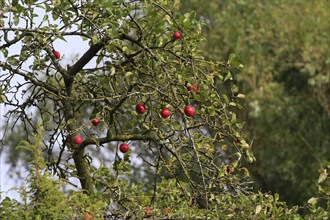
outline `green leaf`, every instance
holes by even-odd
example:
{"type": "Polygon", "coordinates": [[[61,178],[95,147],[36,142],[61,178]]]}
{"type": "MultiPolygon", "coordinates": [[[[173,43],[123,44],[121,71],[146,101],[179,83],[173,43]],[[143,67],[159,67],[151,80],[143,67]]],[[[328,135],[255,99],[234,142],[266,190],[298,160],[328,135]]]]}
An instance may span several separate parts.
{"type": "Polygon", "coordinates": [[[6,100],[6,96],[4,95],[0,95],[0,103],[4,103],[6,100]]]}
{"type": "Polygon", "coordinates": [[[1,206],[0,207],[3,208],[7,208],[11,206],[12,204],[12,202],[10,198],[8,197],[7,197],[1,202],[1,206]]]}
{"type": "Polygon", "coordinates": [[[232,75],[230,71],[228,71],[226,76],[225,77],[223,81],[225,82],[226,81],[229,79],[232,80],[232,75]]]}
{"type": "Polygon", "coordinates": [[[67,42],[67,41],[63,36],[59,35],[58,34],[57,38],[65,42],[67,42]]]}
{"type": "Polygon", "coordinates": [[[230,54],[229,57],[228,64],[234,67],[239,68],[244,68],[243,64],[239,63],[236,59],[236,55],[234,54],[230,54]]]}
{"type": "Polygon", "coordinates": [[[312,205],[315,206],[318,200],[318,198],[313,197],[311,198],[307,201],[307,202],[312,205]]]}
{"type": "Polygon", "coordinates": [[[228,63],[230,64],[235,61],[236,55],[234,54],[230,54],[229,56],[228,63]]]}
{"type": "Polygon", "coordinates": [[[0,50],[3,54],[5,59],[8,55],[8,50],[5,48],[4,48],[0,50]]]}
{"type": "Polygon", "coordinates": [[[13,55],[15,56],[8,57],[7,60],[8,63],[14,66],[18,66],[20,61],[15,57],[18,57],[18,55],[13,55]]]}
{"type": "Polygon", "coordinates": [[[224,99],[226,104],[229,104],[229,99],[227,95],[224,94],[222,95],[224,99]]]}
{"type": "Polygon", "coordinates": [[[236,113],[232,113],[231,123],[232,121],[232,123],[236,123],[237,121],[236,113]]]}

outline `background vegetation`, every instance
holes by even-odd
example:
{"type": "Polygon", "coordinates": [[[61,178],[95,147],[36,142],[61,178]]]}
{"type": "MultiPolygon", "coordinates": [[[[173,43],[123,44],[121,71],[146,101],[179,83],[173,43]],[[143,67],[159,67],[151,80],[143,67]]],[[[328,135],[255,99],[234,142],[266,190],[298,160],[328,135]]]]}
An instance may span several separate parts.
{"type": "Polygon", "coordinates": [[[204,32],[207,39],[201,47],[204,57],[215,60],[231,53],[236,53],[239,59],[245,66],[244,70],[234,73],[240,90],[246,95],[245,111],[241,111],[240,117],[246,122],[245,130],[249,137],[254,139],[253,150],[257,160],[253,165],[249,167],[257,188],[267,191],[278,192],[289,205],[302,204],[317,190],[314,183],[317,175],[316,170],[323,166],[323,160],[330,160],[330,88],[329,84],[330,76],[330,15],[329,11],[330,2],[325,0],[307,1],[302,0],[286,1],[251,1],[247,0],[227,1],[210,0],[206,1],[192,0],[181,1],[183,12],[192,10],[196,11],[197,16],[205,21],[204,32]]]}

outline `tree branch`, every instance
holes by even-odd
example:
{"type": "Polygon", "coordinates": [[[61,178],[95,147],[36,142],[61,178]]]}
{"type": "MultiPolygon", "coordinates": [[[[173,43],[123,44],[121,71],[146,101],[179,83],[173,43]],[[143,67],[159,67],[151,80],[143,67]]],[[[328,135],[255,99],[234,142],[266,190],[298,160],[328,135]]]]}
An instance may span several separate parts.
{"type": "Polygon", "coordinates": [[[19,36],[21,37],[17,37],[11,40],[9,40],[7,39],[6,41],[6,36],[7,34],[4,30],[5,34],[5,38],[6,44],[1,45],[0,48],[1,49],[3,49],[9,47],[14,44],[15,44],[24,38],[27,34],[28,33],[25,33],[21,35],[19,36]]]}
{"type": "Polygon", "coordinates": [[[108,136],[103,138],[95,139],[88,139],[82,142],[84,143],[80,144],[79,149],[82,149],[89,145],[94,144],[103,144],[108,143],[114,141],[123,141],[121,142],[132,140],[154,140],[154,138],[148,135],[130,134],[121,134],[123,135],[108,136]]]}
{"type": "Polygon", "coordinates": [[[120,39],[127,40],[139,46],[144,49],[157,61],[159,60],[158,58],[153,52],[150,48],[144,45],[139,41],[127,35],[123,34],[120,37],[120,39]]]}
{"type": "Polygon", "coordinates": [[[0,67],[4,67],[3,68],[15,73],[22,76],[27,79],[33,84],[42,88],[44,88],[49,91],[56,94],[56,95],[60,94],[59,90],[58,90],[54,87],[51,85],[44,82],[39,81],[28,75],[28,73],[24,73],[21,71],[17,69],[14,69],[12,66],[5,62],[0,62],[0,67]]]}
{"type": "Polygon", "coordinates": [[[79,60],[67,71],[69,71],[69,75],[74,76],[92,59],[105,45],[105,43],[102,43],[100,42],[96,44],[91,46],[79,60]]]}
{"type": "Polygon", "coordinates": [[[75,35],[82,36],[88,38],[90,38],[90,36],[82,32],[76,31],[60,32],[52,31],[54,30],[49,31],[45,31],[41,29],[36,29],[18,28],[1,28],[0,30],[3,31],[18,31],[25,32],[22,34],[32,33],[36,33],[48,35],[61,36],[70,36],[75,35]]]}

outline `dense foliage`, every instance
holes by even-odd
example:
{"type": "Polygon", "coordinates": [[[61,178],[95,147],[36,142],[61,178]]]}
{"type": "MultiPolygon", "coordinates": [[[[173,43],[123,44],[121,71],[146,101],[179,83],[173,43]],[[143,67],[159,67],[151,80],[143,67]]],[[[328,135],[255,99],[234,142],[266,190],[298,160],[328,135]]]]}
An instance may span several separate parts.
{"type": "Polygon", "coordinates": [[[330,24],[329,1],[307,1],[303,0],[287,1],[257,1],[242,0],[232,1],[224,1],[210,0],[203,3],[197,0],[182,1],[181,11],[195,10],[198,17],[205,20],[204,32],[207,39],[201,46],[204,56],[214,60],[232,53],[238,54],[238,59],[245,64],[244,71],[236,72],[235,78],[242,92],[246,95],[245,110],[239,112],[240,118],[246,121],[245,130],[249,137],[254,139],[253,148],[257,161],[249,168],[257,187],[265,191],[277,192],[291,205],[305,203],[317,190],[314,181],[318,174],[316,170],[324,167],[323,160],[330,161],[330,85],[330,44],[329,37],[330,24]]]}
{"type": "MultiPolygon", "coordinates": [[[[240,99],[245,97],[236,86],[233,74],[243,67],[236,59],[234,54],[228,54],[228,61],[206,60],[198,49],[203,40],[202,29],[203,22],[197,19],[194,12],[178,14],[179,1],[162,0],[156,1],[117,0],[99,1],[38,1],[22,0],[9,3],[2,1],[4,19],[1,24],[0,47],[4,60],[0,61],[1,103],[9,108],[6,117],[7,121],[2,142],[10,150],[17,145],[22,155],[29,155],[29,176],[26,180],[27,186],[19,189],[22,201],[1,198],[0,219],[91,219],[140,219],[144,218],[163,219],[301,219],[298,207],[289,208],[280,199],[278,194],[253,192],[248,170],[244,165],[255,161],[251,147],[251,142],[243,131],[244,124],[239,118],[241,108],[240,99]],[[70,37],[77,43],[87,42],[88,49],[70,61],[65,55],[70,49],[70,37]],[[66,44],[67,50],[57,51],[58,42],[66,44]],[[137,179],[135,173],[136,169],[147,179],[137,179]],[[14,135],[19,130],[21,139],[14,135]]],[[[330,203],[328,199],[329,165],[325,164],[318,179],[319,194],[310,199],[306,208],[307,218],[327,218],[330,203]]]]}

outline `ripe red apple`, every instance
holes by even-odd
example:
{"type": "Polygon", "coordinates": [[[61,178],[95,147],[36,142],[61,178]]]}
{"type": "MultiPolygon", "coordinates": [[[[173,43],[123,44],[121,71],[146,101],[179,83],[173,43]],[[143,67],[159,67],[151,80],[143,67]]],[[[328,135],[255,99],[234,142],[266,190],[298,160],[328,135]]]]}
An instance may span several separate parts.
{"type": "Polygon", "coordinates": [[[82,137],[78,135],[76,135],[73,139],[74,144],[81,144],[83,141],[82,137]]]}
{"type": "Polygon", "coordinates": [[[169,117],[171,113],[169,109],[165,108],[160,112],[161,117],[164,118],[164,119],[169,117]]]}
{"type": "Polygon", "coordinates": [[[138,103],[140,104],[137,104],[135,108],[137,113],[140,114],[142,114],[146,112],[146,108],[144,104],[142,103],[138,103]]]}
{"type": "Polygon", "coordinates": [[[173,35],[173,37],[176,39],[181,39],[182,37],[181,33],[177,31],[178,32],[174,32],[173,35]]]}
{"type": "Polygon", "coordinates": [[[85,214],[83,218],[83,220],[93,220],[93,218],[91,214],[85,214]]]}
{"type": "Polygon", "coordinates": [[[54,55],[58,60],[60,57],[60,53],[58,51],[54,50],[52,51],[54,55]]]}
{"type": "Polygon", "coordinates": [[[192,117],[195,113],[195,110],[193,106],[187,105],[184,110],[184,112],[188,117],[192,117]]]}
{"type": "Polygon", "coordinates": [[[146,217],[149,218],[152,216],[152,213],[150,208],[148,206],[146,209],[146,217]]]}
{"type": "Polygon", "coordinates": [[[198,89],[198,85],[194,84],[190,84],[187,88],[188,91],[192,93],[193,92],[197,93],[198,89]]]}
{"type": "Polygon", "coordinates": [[[98,118],[96,118],[92,120],[92,124],[95,126],[99,126],[100,122],[100,119],[98,118]]]}
{"type": "Polygon", "coordinates": [[[122,143],[119,148],[119,150],[123,153],[124,153],[128,152],[129,148],[129,145],[125,143],[122,143]]]}

